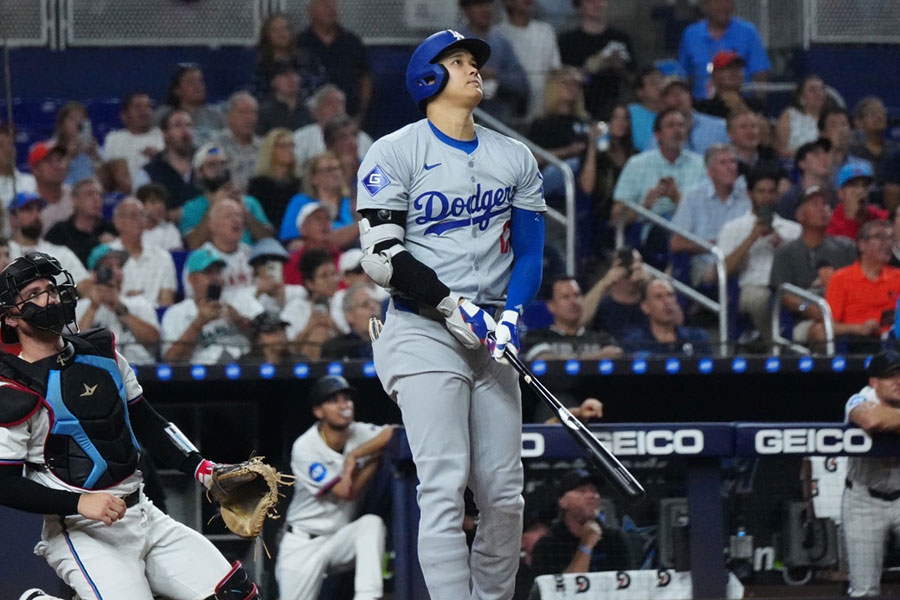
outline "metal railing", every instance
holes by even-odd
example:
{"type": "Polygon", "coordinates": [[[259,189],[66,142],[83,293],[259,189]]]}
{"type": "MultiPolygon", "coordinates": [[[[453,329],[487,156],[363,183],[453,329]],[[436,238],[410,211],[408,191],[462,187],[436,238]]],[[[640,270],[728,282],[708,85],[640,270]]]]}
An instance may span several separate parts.
{"type": "MultiPolygon", "coordinates": [[[[666,273],[644,263],[644,268],[654,276],[667,279],[675,289],[708,310],[718,313],[719,345],[719,354],[724,356],[728,353],[727,282],[727,273],[724,254],[719,248],[689,231],[675,225],[671,222],[641,205],[630,201],[622,201],[623,205],[645,219],[663,228],[684,238],[700,247],[708,253],[712,254],[715,260],[717,279],[718,302],[713,300],[666,273]]],[[[623,234],[625,223],[621,219],[616,225],[616,248],[623,246],[623,234]]]]}
{"type": "Polygon", "coordinates": [[[561,224],[566,228],[566,244],[565,261],[568,274],[575,274],[575,178],[571,167],[565,162],[543,148],[535,144],[514,130],[480,108],[476,108],[474,113],[477,120],[507,136],[517,140],[526,145],[534,154],[560,169],[563,175],[565,191],[565,214],[551,207],[547,206],[547,216],[561,224]]]}
{"type": "Polygon", "coordinates": [[[782,300],[783,296],[787,293],[797,296],[810,303],[816,304],[822,313],[825,332],[825,351],[827,356],[833,356],[835,352],[833,318],[831,310],[824,298],[790,283],[784,283],[779,286],[775,292],[772,306],[771,327],[771,335],[773,344],[772,351],[773,355],[779,355],[781,346],[785,346],[793,351],[803,354],[810,354],[810,349],[785,338],[780,334],[780,319],[782,300]]]}

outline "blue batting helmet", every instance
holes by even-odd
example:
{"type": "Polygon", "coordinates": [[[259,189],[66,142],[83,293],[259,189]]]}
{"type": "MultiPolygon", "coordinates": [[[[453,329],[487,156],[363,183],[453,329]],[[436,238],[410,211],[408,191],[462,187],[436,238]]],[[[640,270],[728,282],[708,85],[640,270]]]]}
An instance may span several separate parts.
{"type": "Polygon", "coordinates": [[[467,38],[458,32],[448,29],[433,34],[424,40],[413,53],[406,70],[406,82],[407,88],[417,106],[424,113],[427,102],[443,90],[450,75],[444,66],[436,63],[440,56],[452,48],[462,48],[471,52],[480,68],[485,64],[491,53],[490,47],[485,41],[478,38],[467,38]]]}

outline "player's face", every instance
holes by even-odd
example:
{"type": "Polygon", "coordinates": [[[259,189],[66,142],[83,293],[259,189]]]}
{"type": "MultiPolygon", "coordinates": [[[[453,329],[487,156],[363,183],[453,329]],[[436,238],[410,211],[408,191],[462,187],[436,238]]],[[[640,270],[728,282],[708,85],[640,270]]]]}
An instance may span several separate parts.
{"type": "Polygon", "coordinates": [[[448,69],[449,77],[447,85],[440,95],[441,99],[446,99],[455,104],[460,104],[474,107],[483,97],[482,78],[475,58],[468,50],[458,49],[438,62],[448,69]]]}
{"type": "Polygon", "coordinates": [[[900,373],[894,373],[882,378],[869,378],[870,385],[874,388],[879,399],[890,404],[895,406],[900,404],[900,373]]]}
{"type": "Polygon", "coordinates": [[[60,300],[56,286],[50,279],[39,279],[29,283],[20,290],[16,300],[18,309],[22,303],[30,302],[40,307],[44,307],[50,304],[58,304],[60,300]]]}
{"type": "Polygon", "coordinates": [[[333,429],[346,429],[354,421],[354,403],[351,395],[346,392],[338,392],[319,405],[315,410],[315,416],[326,425],[333,429]]]}

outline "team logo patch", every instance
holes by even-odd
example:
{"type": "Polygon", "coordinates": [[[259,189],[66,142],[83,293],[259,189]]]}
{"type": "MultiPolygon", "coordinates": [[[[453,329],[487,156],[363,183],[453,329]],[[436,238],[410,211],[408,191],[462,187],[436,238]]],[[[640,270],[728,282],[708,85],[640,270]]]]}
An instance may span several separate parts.
{"type": "Polygon", "coordinates": [[[372,197],[391,183],[389,179],[379,165],[377,165],[363,178],[362,183],[372,197]]]}
{"type": "Polygon", "coordinates": [[[320,482],[325,479],[327,472],[326,468],[322,463],[315,462],[310,465],[309,470],[309,474],[313,481],[320,482]]]}

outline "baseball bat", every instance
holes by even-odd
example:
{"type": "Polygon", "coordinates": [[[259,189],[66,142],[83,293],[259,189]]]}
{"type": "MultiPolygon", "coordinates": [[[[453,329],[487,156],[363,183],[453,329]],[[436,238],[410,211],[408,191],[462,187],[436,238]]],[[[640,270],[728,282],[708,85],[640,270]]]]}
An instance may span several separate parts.
{"type": "Polygon", "coordinates": [[[519,358],[516,353],[507,348],[504,353],[505,357],[535,392],[558,416],[567,433],[571,436],[604,479],[621,495],[629,502],[635,503],[644,499],[646,492],[636,479],[607,448],[603,446],[584,424],[580,421],[550,392],[519,358]]]}

